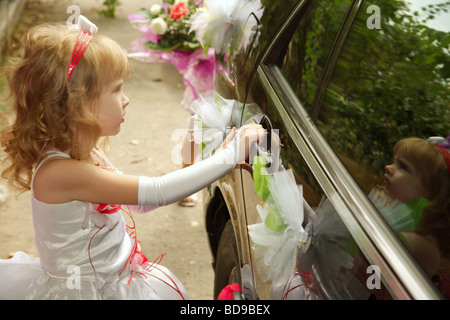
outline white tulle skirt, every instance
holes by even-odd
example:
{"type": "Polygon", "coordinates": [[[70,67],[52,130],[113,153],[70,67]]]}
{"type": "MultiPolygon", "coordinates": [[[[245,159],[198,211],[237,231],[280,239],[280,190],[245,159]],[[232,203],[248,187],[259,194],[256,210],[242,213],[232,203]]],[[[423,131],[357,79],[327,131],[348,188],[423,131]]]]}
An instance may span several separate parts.
{"type": "Polygon", "coordinates": [[[110,277],[99,274],[87,277],[78,276],[76,270],[68,277],[57,277],[49,274],[42,269],[39,258],[31,257],[22,252],[17,252],[10,260],[0,260],[0,300],[77,300],[81,299],[90,300],[125,300],[159,299],[168,300],[189,299],[187,292],[178,279],[165,267],[148,263],[140,264],[132,264],[119,276],[110,277]]]}

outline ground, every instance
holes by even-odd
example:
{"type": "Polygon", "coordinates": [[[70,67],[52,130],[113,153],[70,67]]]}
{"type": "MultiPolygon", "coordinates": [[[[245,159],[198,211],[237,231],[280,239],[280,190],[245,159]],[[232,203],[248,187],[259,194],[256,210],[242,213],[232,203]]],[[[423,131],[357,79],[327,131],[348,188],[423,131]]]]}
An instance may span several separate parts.
{"type": "MultiPolygon", "coordinates": [[[[181,106],[181,102],[185,87],[178,71],[170,64],[153,64],[134,62],[134,72],[124,85],[124,90],[131,102],[127,109],[127,114],[121,131],[118,136],[112,138],[109,155],[116,166],[127,174],[158,176],[180,168],[178,160],[180,145],[189,115],[181,106]]],[[[213,299],[213,272],[201,204],[191,208],[184,208],[175,203],[143,215],[133,215],[137,228],[137,235],[144,253],[150,261],[157,259],[163,253],[161,264],[170,269],[184,284],[192,299],[203,300],[213,299]]],[[[143,6],[149,6],[159,0],[127,0],[117,9],[115,19],[99,18],[97,11],[102,8],[102,0],[45,0],[37,1],[28,1],[19,30],[25,30],[30,25],[44,21],[63,22],[70,16],[66,11],[68,5],[79,5],[82,13],[99,26],[99,33],[110,36],[125,48],[141,33],[130,26],[127,16],[143,6]]],[[[0,209],[0,259],[6,259],[15,251],[23,251],[33,256],[38,256],[34,243],[34,231],[32,225],[29,191],[18,196],[7,191],[0,194],[3,199],[0,209]]]]}

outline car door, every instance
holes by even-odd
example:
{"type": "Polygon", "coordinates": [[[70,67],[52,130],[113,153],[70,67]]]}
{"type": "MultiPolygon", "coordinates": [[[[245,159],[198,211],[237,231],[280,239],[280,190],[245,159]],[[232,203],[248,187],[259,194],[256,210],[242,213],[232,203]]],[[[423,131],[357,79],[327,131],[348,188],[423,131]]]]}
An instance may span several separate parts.
{"type": "MultiPolygon", "coordinates": [[[[229,282],[241,282],[243,298],[254,299],[260,298],[255,290],[255,277],[250,253],[251,249],[247,233],[247,219],[244,206],[242,186],[242,175],[247,176],[253,171],[250,164],[240,164],[232,173],[218,183],[220,191],[216,193],[214,187],[209,190],[207,194],[211,199],[222,199],[227,207],[227,214],[222,214],[207,212],[207,229],[209,234],[214,234],[209,238],[215,260],[214,264],[216,273],[215,281],[216,295],[229,282]],[[231,244],[223,250],[218,250],[219,242],[215,234],[221,234],[221,238],[226,238],[231,244]],[[223,216],[226,222],[230,218],[230,223],[226,224],[216,222],[218,216],[223,216]],[[228,271],[217,271],[218,265],[224,270],[229,268],[232,270],[228,276],[228,271]],[[223,230],[227,230],[231,233],[224,237],[223,230]],[[236,238],[235,244],[228,238],[236,238]]],[[[215,82],[215,89],[223,97],[229,99],[235,99],[243,105],[245,103],[248,90],[256,73],[259,58],[277,30],[276,26],[280,26],[285,19],[298,0],[273,1],[261,0],[264,10],[264,24],[252,13],[246,21],[254,26],[253,35],[246,49],[233,56],[230,73],[220,73],[215,82]]],[[[260,122],[262,118],[258,104],[250,103],[243,108],[234,111],[230,125],[239,127],[248,122],[260,122]]],[[[210,208],[217,208],[214,203],[210,208]]]]}
{"type": "MultiPolygon", "coordinates": [[[[254,295],[262,299],[278,298],[329,299],[417,299],[442,297],[399,238],[394,227],[383,218],[371,193],[382,175],[383,167],[392,155],[390,149],[395,140],[413,134],[425,136],[445,133],[448,129],[448,118],[441,119],[437,110],[448,107],[448,89],[442,75],[448,51],[436,49],[432,54],[437,58],[432,65],[436,71],[431,75],[424,66],[413,71],[404,66],[413,49],[399,39],[401,35],[413,37],[414,24],[409,20],[414,14],[403,2],[373,1],[305,1],[296,2],[284,24],[263,52],[254,52],[254,67],[250,70],[256,74],[246,86],[244,97],[247,106],[259,106],[264,126],[280,139],[280,161],[282,168],[292,170],[297,184],[302,186],[302,196],[304,201],[303,226],[313,241],[300,247],[295,267],[289,277],[277,278],[271,270],[281,269],[285,260],[276,261],[268,259],[267,247],[248,238],[251,256],[250,266],[254,295]],[[428,104],[427,117],[415,121],[418,127],[413,130],[406,125],[411,119],[410,110],[414,86],[426,87],[432,82],[434,98],[443,104],[435,106],[428,104]],[[383,110],[375,107],[393,108],[393,103],[399,99],[409,102],[401,105],[409,118],[404,121],[403,132],[390,130],[394,124],[380,120],[383,110]],[[412,76],[399,98],[399,77],[412,76]],[[395,56],[397,60],[384,78],[379,75],[389,66],[388,57],[395,56]],[[385,45],[389,39],[396,45],[385,45]]],[[[241,171],[243,196],[248,227],[260,224],[263,200],[255,188],[254,164],[241,171]]],[[[242,123],[256,113],[244,111],[242,123]]],[[[432,49],[429,45],[424,50],[428,53],[432,49]]],[[[264,16],[260,24],[265,26],[264,16]]],[[[401,116],[395,123],[401,123],[401,116]]]]}

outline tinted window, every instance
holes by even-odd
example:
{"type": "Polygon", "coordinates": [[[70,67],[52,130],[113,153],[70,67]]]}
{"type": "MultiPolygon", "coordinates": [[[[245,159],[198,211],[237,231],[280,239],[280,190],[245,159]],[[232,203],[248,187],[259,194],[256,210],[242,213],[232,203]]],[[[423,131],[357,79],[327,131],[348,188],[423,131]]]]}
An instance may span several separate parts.
{"type": "MultiPolygon", "coordinates": [[[[308,109],[312,107],[316,89],[328,55],[340,26],[352,1],[348,0],[340,1],[310,1],[288,46],[281,68],[288,81],[299,97],[302,104],[308,109]]],[[[258,105],[262,112],[267,115],[272,123],[272,127],[278,130],[282,144],[281,153],[285,167],[295,167],[299,173],[305,171],[307,166],[297,148],[284,131],[283,124],[275,109],[269,105],[264,90],[257,81],[253,81],[246,101],[248,108],[254,104],[258,105]]],[[[278,12],[282,12],[280,2],[271,2],[266,8],[261,23],[261,44],[251,52],[249,61],[254,62],[273,35],[275,30],[274,25],[283,21],[277,20],[281,16],[278,12]]],[[[317,206],[322,198],[322,192],[315,182],[309,182],[311,176],[307,174],[298,174],[300,182],[308,186],[305,190],[308,196],[307,200],[313,206],[317,206]]],[[[297,1],[288,1],[290,6],[297,1]]],[[[283,3],[282,8],[289,5],[283,3]]],[[[244,114],[244,121],[247,119],[244,114]]]]}
{"type": "MultiPolygon", "coordinates": [[[[447,17],[447,33],[429,28],[424,24],[417,22],[413,11],[402,1],[374,1],[365,3],[361,9],[348,37],[337,63],[321,108],[317,123],[322,132],[358,182],[366,191],[370,191],[384,172],[384,166],[392,162],[392,146],[401,138],[412,136],[424,138],[432,136],[446,136],[450,131],[450,89],[448,80],[450,76],[450,59],[448,47],[450,42],[450,21],[447,17]],[[380,15],[377,26],[373,11],[366,9],[373,4],[372,10],[379,10],[380,15]]],[[[434,12],[430,7],[425,7],[424,14],[434,12]]]]}
{"type": "Polygon", "coordinates": [[[335,38],[345,15],[352,1],[348,0],[342,1],[313,1],[302,18],[299,25],[294,34],[287,50],[282,67],[283,73],[307,110],[311,111],[315,96],[317,87],[319,83],[321,75],[335,38]]]}
{"type": "MultiPolygon", "coordinates": [[[[424,139],[436,136],[446,137],[450,132],[450,57],[449,53],[450,35],[450,19],[445,3],[439,5],[439,1],[416,1],[411,5],[404,1],[366,1],[360,10],[338,59],[322,103],[316,107],[320,107],[317,126],[354,178],[380,211],[410,250],[429,277],[433,279],[446,279],[450,271],[445,262],[449,255],[448,246],[448,231],[439,233],[432,228],[449,229],[448,222],[431,222],[428,208],[424,209],[425,203],[421,203],[417,197],[428,197],[430,202],[438,200],[423,193],[413,198],[414,209],[408,208],[408,216],[413,209],[418,212],[414,226],[403,229],[399,226],[398,215],[395,220],[393,212],[400,212],[399,207],[405,208],[404,201],[393,201],[384,194],[385,173],[391,170],[384,168],[394,162],[396,167],[405,170],[399,159],[394,161],[393,147],[401,138],[416,137],[424,139]],[[405,239],[405,234],[421,235],[439,245],[428,247],[432,250],[439,248],[441,265],[439,269],[432,267],[431,259],[423,257],[416,245],[405,239]],[[441,14],[448,18],[439,19],[440,23],[431,23],[441,14]]],[[[414,171],[406,170],[416,177],[425,172],[418,161],[414,171]]],[[[442,205],[440,214],[445,213],[446,205],[442,205]]]]}
{"type": "MultiPolygon", "coordinates": [[[[314,225],[314,244],[306,251],[300,250],[298,272],[286,283],[272,283],[271,298],[287,298],[283,288],[295,287],[295,281],[302,281],[305,285],[291,291],[288,298],[300,299],[350,299],[389,298],[389,294],[382,286],[374,289],[368,287],[366,283],[371,273],[366,273],[369,265],[331,203],[327,198],[303,157],[287,132],[283,120],[259,81],[254,81],[247,99],[247,109],[257,104],[270,120],[272,128],[276,129],[282,143],[281,154],[282,164],[287,169],[293,169],[297,184],[302,185],[303,199],[309,208],[304,219],[305,225],[310,222],[314,225]]],[[[282,71],[306,108],[310,110],[313,104],[315,92],[335,37],[352,1],[311,1],[288,47],[282,67],[282,71]]],[[[264,282],[267,277],[267,271],[263,261],[264,249],[253,242],[254,258],[257,264],[257,281],[264,282]]],[[[254,210],[248,205],[247,210],[254,210]]]]}
{"type": "MultiPolygon", "coordinates": [[[[308,112],[319,111],[316,124],[333,149],[362,188],[378,206],[382,200],[377,193],[371,191],[382,182],[385,165],[391,163],[393,158],[392,147],[401,137],[416,136],[424,138],[431,136],[446,136],[450,131],[449,84],[450,67],[449,50],[450,38],[449,33],[430,28],[426,16],[446,12],[445,6],[428,6],[418,15],[402,1],[376,1],[366,2],[359,11],[334,69],[331,80],[323,97],[317,96],[317,89],[323,76],[324,67],[340,26],[352,1],[313,1],[303,17],[287,49],[281,68],[284,75],[308,112]]],[[[367,263],[314,178],[302,156],[285,131],[280,116],[271,104],[259,83],[255,82],[246,102],[256,102],[272,122],[272,127],[278,129],[282,144],[281,153],[284,167],[295,169],[297,183],[303,185],[303,196],[316,215],[311,220],[318,219],[327,232],[335,235],[339,233],[343,236],[337,242],[345,257],[351,257],[349,267],[334,263],[332,259],[327,259],[326,248],[318,246],[311,249],[316,252],[299,258],[300,267],[309,266],[319,272],[338,265],[348,277],[326,282],[322,294],[329,297],[353,297],[358,294],[385,298],[389,296],[384,290],[368,290],[366,269],[367,263]],[[355,292],[348,292],[341,289],[351,282],[355,292]]],[[[300,270],[307,276],[308,268],[300,270]]],[[[386,210],[379,210],[385,216],[386,210]]],[[[333,275],[345,276],[339,272],[333,275]]],[[[322,275],[316,274],[316,280],[322,275]]]]}
{"type": "MultiPolygon", "coordinates": [[[[231,88],[223,88],[220,77],[217,85],[220,93],[226,96],[228,91],[230,97],[234,96],[236,88],[238,90],[237,94],[240,101],[244,101],[246,93],[247,85],[251,83],[256,70],[255,69],[259,60],[260,56],[289,13],[291,8],[295,5],[298,0],[284,0],[282,1],[260,0],[264,8],[264,13],[260,21],[257,22],[258,28],[257,32],[258,36],[252,39],[251,45],[247,47],[246,51],[239,52],[233,59],[233,70],[235,77],[235,85],[231,88]]],[[[253,16],[249,16],[249,21],[256,18],[253,16]]]]}

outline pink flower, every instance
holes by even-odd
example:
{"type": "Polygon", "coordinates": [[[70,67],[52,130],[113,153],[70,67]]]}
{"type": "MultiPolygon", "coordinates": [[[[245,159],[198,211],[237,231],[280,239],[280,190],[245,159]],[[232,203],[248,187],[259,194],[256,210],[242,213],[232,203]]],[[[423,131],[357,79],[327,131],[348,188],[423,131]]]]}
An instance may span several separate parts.
{"type": "Polygon", "coordinates": [[[170,13],[171,17],[175,19],[179,19],[180,18],[188,13],[188,8],[184,2],[180,2],[171,6],[170,13]]]}

